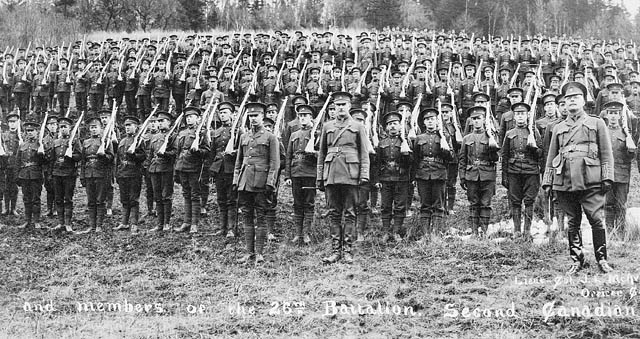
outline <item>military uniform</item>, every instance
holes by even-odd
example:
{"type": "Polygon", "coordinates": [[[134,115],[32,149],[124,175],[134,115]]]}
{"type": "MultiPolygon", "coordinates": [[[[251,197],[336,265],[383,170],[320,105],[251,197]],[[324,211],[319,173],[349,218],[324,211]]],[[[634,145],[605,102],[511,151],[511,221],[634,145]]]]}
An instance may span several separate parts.
{"type": "MultiPolygon", "coordinates": [[[[611,142],[607,128],[602,120],[588,115],[581,109],[555,126],[553,132],[546,163],[546,168],[543,180],[543,187],[556,191],[559,204],[567,215],[569,228],[568,235],[570,255],[574,263],[568,273],[574,274],[583,267],[584,259],[580,229],[582,210],[586,214],[592,227],[593,241],[596,259],[603,270],[610,269],[607,263],[606,238],[603,210],[605,202],[605,193],[610,189],[614,176],[614,162],[611,142]]],[[[581,95],[586,98],[586,88],[579,83],[571,82],[563,86],[562,93],[565,98],[571,95],[581,95]]]]}
{"type": "MultiPolygon", "coordinates": [[[[246,249],[247,253],[241,261],[245,262],[255,256],[256,262],[261,262],[267,230],[264,223],[267,206],[267,192],[276,190],[276,175],[280,167],[279,142],[273,134],[265,130],[261,124],[253,127],[241,137],[234,169],[233,184],[238,192],[238,198],[244,213],[246,249]],[[253,220],[255,216],[257,223],[253,220]]],[[[245,106],[248,115],[263,114],[266,108],[262,103],[250,103],[245,106]]]]}
{"type": "MultiPolygon", "coordinates": [[[[41,228],[40,221],[40,199],[43,182],[43,166],[46,161],[45,152],[38,151],[40,145],[36,136],[32,139],[26,138],[18,148],[17,155],[18,173],[17,177],[20,187],[22,188],[23,202],[25,210],[26,223],[21,226],[21,228],[31,226],[34,222],[37,229],[41,228]]],[[[30,128],[36,129],[40,126],[35,122],[24,122],[25,129],[30,128]]]]}
{"type": "MultiPolygon", "coordinates": [[[[337,261],[344,255],[345,262],[352,263],[352,242],[355,235],[354,228],[356,219],[355,208],[358,190],[358,185],[367,183],[369,179],[370,160],[365,140],[367,137],[364,125],[357,122],[349,117],[343,118],[338,117],[323,126],[319,148],[317,168],[317,186],[326,189],[326,197],[331,223],[330,229],[332,245],[332,255],[323,261],[333,263],[337,261]],[[344,225],[342,221],[343,213],[345,218],[344,225]]],[[[334,100],[336,104],[350,101],[350,94],[342,92],[334,93],[334,100]]]]}
{"type": "MultiPolygon", "coordinates": [[[[17,177],[19,166],[17,157],[19,142],[17,131],[10,131],[2,132],[2,140],[6,155],[0,158],[0,165],[2,166],[0,169],[0,192],[2,192],[5,208],[5,213],[8,215],[15,215],[18,191],[17,177]]],[[[15,113],[7,116],[7,120],[11,118],[11,116],[18,118],[19,114],[15,113]]]]}
{"type": "MultiPolygon", "coordinates": [[[[88,106],[87,95],[89,80],[88,74],[84,70],[80,70],[75,73],[73,78],[74,86],[74,95],[76,106],[75,104],[76,111],[80,112],[83,111],[87,111],[88,106]]],[[[80,60],[77,61],[80,62],[80,60]]]]}
{"type": "MultiPolygon", "coordinates": [[[[137,233],[137,227],[139,219],[139,199],[141,191],[143,170],[142,163],[146,156],[144,149],[140,146],[134,147],[134,152],[129,152],[132,146],[135,138],[135,134],[129,134],[120,140],[117,150],[116,167],[116,180],[119,186],[121,204],[123,208],[121,222],[116,229],[118,230],[131,228],[132,233],[137,233]]],[[[139,120],[135,117],[130,116],[124,118],[124,125],[132,124],[139,125],[139,120]]]]}
{"type": "MultiPolygon", "coordinates": [[[[469,201],[469,213],[470,222],[473,232],[476,233],[479,226],[486,232],[491,215],[491,200],[495,192],[496,170],[496,162],[498,158],[499,147],[491,147],[487,133],[483,128],[464,136],[461,148],[459,154],[459,175],[461,187],[467,190],[467,197],[469,201]]],[[[486,108],[479,106],[475,106],[470,109],[471,112],[470,117],[476,115],[485,114],[486,108]]]]}
{"type": "MultiPolygon", "coordinates": [[[[53,177],[53,183],[58,222],[58,226],[65,226],[67,231],[72,231],[71,225],[73,213],[73,197],[76,183],[77,173],[77,164],[81,159],[81,145],[79,139],[74,140],[71,144],[71,157],[67,157],[67,151],[69,147],[69,135],[62,135],[53,142],[52,155],[53,169],[52,173],[53,177]]],[[[72,122],[69,118],[61,118],[59,123],[71,126],[72,122]]]]}
{"type": "MultiPolygon", "coordinates": [[[[517,235],[522,231],[521,224],[522,210],[522,203],[525,207],[524,212],[524,228],[525,236],[530,236],[530,230],[533,214],[533,207],[540,185],[540,166],[542,163],[542,154],[543,154],[541,137],[535,128],[534,130],[535,145],[529,145],[528,140],[530,132],[526,125],[521,127],[517,126],[510,130],[506,133],[502,147],[502,183],[508,190],[508,194],[511,210],[511,215],[517,235]]],[[[530,106],[524,103],[519,103],[512,106],[512,110],[531,110],[530,106]]]]}
{"type": "MultiPolygon", "coordinates": [[[[151,230],[156,231],[170,231],[170,221],[172,209],[172,198],[174,186],[174,164],[176,153],[171,137],[163,153],[159,152],[167,137],[168,130],[161,129],[155,134],[151,135],[149,140],[146,145],[146,151],[150,159],[148,170],[151,180],[158,219],[158,224],[151,230]]],[[[170,121],[174,118],[168,113],[160,110],[156,115],[158,119],[164,118],[170,121]]]]}

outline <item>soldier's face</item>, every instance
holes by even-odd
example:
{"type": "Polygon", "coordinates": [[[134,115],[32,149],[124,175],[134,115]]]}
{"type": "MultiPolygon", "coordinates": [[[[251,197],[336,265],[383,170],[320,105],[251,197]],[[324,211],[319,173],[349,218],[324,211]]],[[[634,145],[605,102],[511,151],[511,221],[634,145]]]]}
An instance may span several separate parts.
{"type": "Polygon", "coordinates": [[[516,93],[509,95],[509,99],[511,104],[512,105],[516,103],[518,103],[522,101],[522,97],[520,93],[516,93]]]}
{"type": "Polygon", "coordinates": [[[37,134],[36,130],[32,128],[27,128],[29,129],[25,129],[27,137],[31,139],[32,139],[36,138],[37,134]]]}
{"type": "Polygon", "coordinates": [[[509,79],[510,74],[507,72],[501,72],[500,75],[501,80],[504,81],[508,81],[509,79]]]}
{"type": "Polygon", "coordinates": [[[585,104],[585,100],[583,96],[581,95],[573,95],[569,96],[566,96],[565,99],[567,109],[569,113],[575,113],[582,109],[583,108],[585,104]]]}
{"type": "Polygon", "coordinates": [[[427,130],[432,131],[436,129],[437,123],[437,116],[429,116],[424,119],[424,123],[427,130]]]}
{"type": "Polygon", "coordinates": [[[610,126],[618,126],[620,119],[620,111],[615,109],[611,109],[613,110],[608,110],[607,115],[607,120],[610,126]]]}
{"type": "Polygon", "coordinates": [[[158,127],[158,125],[157,120],[151,120],[149,123],[149,129],[152,131],[157,131],[158,127]]]}
{"type": "Polygon", "coordinates": [[[58,129],[58,123],[55,121],[54,121],[47,124],[47,129],[52,133],[56,133],[58,129]]]}
{"type": "Polygon", "coordinates": [[[557,110],[557,105],[554,103],[556,102],[549,101],[551,102],[547,102],[544,106],[544,110],[547,115],[554,115],[557,110]]]}
{"type": "Polygon", "coordinates": [[[312,120],[312,116],[309,114],[299,114],[298,117],[299,121],[301,125],[311,125],[312,120]]]}
{"type": "Polygon", "coordinates": [[[640,86],[636,85],[633,85],[631,88],[632,95],[633,93],[634,95],[639,93],[640,91],[640,86]]]}
{"type": "Polygon", "coordinates": [[[444,121],[451,121],[452,117],[452,111],[447,108],[448,109],[442,109],[442,116],[444,121]]]}
{"type": "Polygon", "coordinates": [[[265,57],[264,60],[264,64],[267,65],[271,64],[272,59],[269,55],[268,57],[265,57]]]}
{"type": "Polygon", "coordinates": [[[10,130],[13,131],[17,130],[18,126],[18,120],[13,118],[8,121],[8,125],[10,130]]]}
{"type": "Polygon", "coordinates": [[[66,124],[60,124],[59,129],[60,134],[64,136],[68,136],[70,133],[70,125],[66,124]]]}
{"type": "Polygon", "coordinates": [[[266,117],[274,121],[276,120],[277,115],[278,111],[276,110],[271,110],[266,112],[266,117]]]}
{"type": "Polygon", "coordinates": [[[340,102],[335,102],[336,112],[336,116],[340,118],[344,118],[348,116],[349,115],[349,111],[351,108],[351,103],[348,101],[338,101],[340,102]]]}
{"type": "Polygon", "coordinates": [[[196,124],[198,120],[198,116],[195,114],[190,114],[186,116],[186,121],[187,125],[192,126],[196,124]]]}
{"type": "Polygon", "coordinates": [[[273,132],[273,125],[270,123],[266,123],[268,124],[264,124],[265,131],[266,129],[269,132],[273,132]]]}
{"type": "Polygon", "coordinates": [[[624,102],[625,100],[624,96],[623,91],[617,89],[615,90],[611,90],[609,94],[610,96],[610,100],[616,101],[620,101],[624,102]]]}
{"type": "Polygon", "coordinates": [[[484,123],[484,122],[482,118],[483,117],[478,116],[471,118],[473,127],[473,128],[477,130],[482,128],[484,123]]]}
{"type": "Polygon", "coordinates": [[[158,119],[157,123],[158,127],[158,128],[163,129],[168,129],[170,128],[169,123],[170,125],[170,121],[168,119],[162,118],[163,119],[158,119]]]}
{"type": "Polygon", "coordinates": [[[89,126],[89,128],[90,134],[93,136],[98,136],[101,134],[102,130],[101,125],[96,123],[94,123],[89,126]]]}
{"type": "Polygon", "coordinates": [[[514,113],[514,119],[515,121],[517,126],[522,127],[526,125],[528,116],[527,111],[523,108],[518,108],[514,113]]]}
{"type": "Polygon", "coordinates": [[[260,114],[254,114],[249,116],[248,118],[251,126],[254,127],[262,124],[264,118],[264,114],[262,113],[258,113],[260,114]]]}
{"type": "Polygon", "coordinates": [[[386,127],[387,133],[391,136],[395,136],[399,135],[401,127],[400,122],[396,120],[390,122],[388,122],[386,127]]]}
{"type": "Polygon", "coordinates": [[[218,112],[218,116],[221,122],[225,123],[229,121],[231,113],[229,109],[223,109],[218,112]]]}
{"type": "Polygon", "coordinates": [[[327,114],[328,114],[330,119],[334,119],[336,115],[336,110],[335,106],[331,106],[327,108],[327,114]]]}
{"type": "Polygon", "coordinates": [[[132,123],[127,123],[125,126],[125,133],[130,135],[135,133],[137,129],[137,125],[132,123]]]}

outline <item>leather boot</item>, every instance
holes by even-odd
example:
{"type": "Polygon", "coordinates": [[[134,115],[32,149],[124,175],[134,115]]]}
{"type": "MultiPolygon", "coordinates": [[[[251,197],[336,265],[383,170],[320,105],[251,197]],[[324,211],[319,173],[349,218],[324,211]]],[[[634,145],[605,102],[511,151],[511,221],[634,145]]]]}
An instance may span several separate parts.
{"type": "Polygon", "coordinates": [[[309,209],[305,209],[304,213],[303,225],[302,234],[303,237],[302,240],[305,245],[312,243],[309,235],[314,221],[314,212],[313,208],[309,209]]]}
{"type": "Polygon", "coordinates": [[[302,211],[296,210],[294,213],[295,237],[292,239],[292,243],[296,244],[300,244],[302,242],[304,222],[305,215],[300,212],[302,211]]]}
{"type": "Polygon", "coordinates": [[[164,218],[163,231],[171,231],[170,221],[172,213],[172,201],[170,200],[168,201],[163,202],[163,210],[164,218]]]}
{"type": "Polygon", "coordinates": [[[157,221],[153,228],[149,229],[148,232],[158,232],[162,230],[164,225],[164,208],[163,203],[159,202],[161,203],[157,203],[156,208],[156,213],[157,217],[156,221],[157,221]]]}
{"type": "Polygon", "coordinates": [[[98,207],[96,217],[96,225],[95,232],[99,233],[102,232],[102,227],[104,220],[106,216],[106,207],[98,207]]]}
{"type": "Polygon", "coordinates": [[[97,223],[97,212],[95,209],[91,208],[89,210],[89,231],[94,231],[92,230],[96,229],[97,223]]]}
{"type": "Polygon", "coordinates": [[[122,217],[121,221],[119,225],[113,228],[114,231],[129,229],[129,222],[131,210],[131,208],[127,207],[123,207],[122,217]]]}
{"type": "MultiPolygon", "coordinates": [[[[580,229],[569,228],[568,233],[568,239],[570,255],[571,258],[574,263],[579,263],[581,267],[584,263],[584,254],[582,248],[582,240],[581,233],[580,229]]],[[[594,248],[596,243],[596,239],[594,239],[594,248]]]]}
{"type": "Polygon", "coordinates": [[[219,230],[214,233],[214,236],[225,236],[228,230],[228,211],[225,209],[220,208],[219,211],[220,222],[220,226],[219,230]]]}
{"type": "Polygon", "coordinates": [[[256,230],[255,241],[256,261],[258,257],[262,257],[266,240],[267,235],[267,231],[265,226],[258,226],[256,230]]]}
{"type": "Polygon", "coordinates": [[[37,229],[41,229],[42,227],[41,222],[40,224],[41,214],[41,208],[40,204],[34,204],[32,207],[32,216],[34,224],[34,228],[37,229]]]}
{"type": "Polygon", "coordinates": [[[532,240],[531,231],[531,227],[533,215],[533,206],[525,206],[524,217],[524,234],[527,240],[532,240]]]}
{"type": "Polygon", "coordinates": [[[327,264],[332,264],[338,262],[341,258],[341,226],[339,218],[338,220],[331,220],[330,225],[331,249],[331,254],[327,257],[323,258],[322,261],[327,264]]]}
{"type": "Polygon", "coordinates": [[[522,234],[522,229],[521,216],[522,214],[521,207],[517,206],[519,207],[512,207],[511,210],[511,216],[513,220],[514,226],[514,236],[516,237],[522,234]]]}
{"type": "Polygon", "coordinates": [[[595,258],[598,263],[602,260],[607,260],[606,237],[606,233],[605,229],[601,228],[599,229],[592,229],[592,235],[595,254],[595,258]]]}
{"type": "Polygon", "coordinates": [[[57,217],[57,225],[52,229],[55,230],[60,230],[64,228],[65,222],[65,211],[64,207],[56,205],[57,217]]]}
{"type": "Polygon", "coordinates": [[[275,233],[275,224],[276,220],[275,209],[268,209],[265,216],[266,221],[266,225],[267,239],[270,241],[274,241],[277,239],[275,233]]]}

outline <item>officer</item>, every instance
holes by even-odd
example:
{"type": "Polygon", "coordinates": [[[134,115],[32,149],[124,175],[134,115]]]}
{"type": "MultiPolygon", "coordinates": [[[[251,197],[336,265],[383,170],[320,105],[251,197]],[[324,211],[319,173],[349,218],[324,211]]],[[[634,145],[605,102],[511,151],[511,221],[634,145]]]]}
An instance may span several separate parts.
{"type": "Polygon", "coordinates": [[[287,149],[285,167],[285,184],[292,187],[294,218],[294,223],[296,227],[296,232],[292,242],[295,244],[309,244],[311,241],[309,234],[314,217],[315,198],[316,192],[314,188],[316,180],[316,169],[317,159],[315,153],[307,153],[305,150],[311,137],[311,131],[315,114],[313,108],[308,105],[299,105],[297,108],[297,118],[300,124],[300,129],[292,134],[287,149]]]}
{"type": "Polygon", "coordinates": [[[233,173],[235,164],[236,148],[228,155],[225,150],[231,136],[232,115],[235,109],[234,105],[230,102],[221,102],[218,106],[218,117],[220,121],[220,127],[213,131],[210,150],[214,153],[213,160],[209,169],[216,186],[216,195],[220,218],[220,229],[214,234],[233,238],[236,230],[229,227],[231,226],[237,227],[237,193],[230,189],[233,182],[233,173]]]}
{"type": "Polygon", "coordinates": [[[600,119],[588,116],[584,109],[587,91],[584,85],[576,82],[570,82],[561,87],[569,114],[567,118],[554,127],[546,163],[546,167],[542,185],[547,191],[555,190],[559,204],[568,217],[568,235],[570,254],[573,263],[567,273],[573,275],[585,267],[585,261],[580,230],[582,211],[586,214],[592,229],[595,257],[601,271],[607,273],[613,270],[607,262],[606,239],[603,210],[605,203],[605,195],[611,188],[614,177],[614,162],[612,148],[608,130],[604,122],[600,119]]]}
{"type": "Polygon", "coordinates": [[[353,120],[349,114],[351,106],[351,95],[345,92],[338,92],[333,94],[333,98],[336,108],[336,118],[324,124],[320,140],[317,167],[317,177],[316,186],[322,190],[326,190],[326,197],[331,223],[330,231],[332,244],[331,255],[322,260],[327,263],[335,263],[344,257],[346,263],[353,263],[352,248],[352,243],[355,233],[355,207],[359,185],[369,184],[369,156],[365,141],[367,137],[364,125],[353,120]],[[343,213],[345,217],[344,224],[342,221],[343,213]]]}
{"type": "Polygon", "coordinates": [[[174,165],[176,153],[172,137],[167,135],[171,127],[173,117],[170,113],[163,111],[156,112],[156,119],[158,126],[158,133],[151,136],[146,146],[146,152],[151,158],[148,170],[151,180],[158,219],[158,223],[148,231],[153,232],[163,231],[164,232],[171,231],[170,222],[172,207],[172,198],[174,185],[174,165]]]}
{"type": "MultiPolygon", "coordinates": [[[[358,193],[356,203],[356,229],[357,233],[356,240],[358,242],[363,242],[365,239],[365,230],[369,222],[369,214],[371,210],[369,204],[369,200],[371,193],[372,185],[368,182],[358,186],[358,193]]],[[[355,108],[350,110],[350,113],[353,119],[364,125],[367,118],[367,112],[363,109],[355,108]]],[[[368,144],[367,149],[373,151],[372,147],[368,138],[364,141],[368,144]]],[[[374,166],[370,166],[370,173],[375,174],[374,166]]],[[[370,175],[370,179],[375,177],[374,175],[370,175]]],[[[370,164],[372,161],[370,152],[370,164]]],[[[353,96],[352,98],[352,105],[353,103],[353,96]]]]}
{"type": "Polygon", "coordinates": [[[121,223],[113,230],[123,230],[130,229],[132,234],[138,234],[139,206],[139,199],[141,190],[143,169],[142,164],[146,156],[143,148],[138,144],[134,145],[135,137],[137,133],[137,129],[140,122],[138,118],[134,116],[124,117],[125,136],[120,141],[117,148],[116,169],[116,179],[119,186],[121,204],[123,208],[121,223]]]}
{"type": "MultiPolygon", "coordinates": [[[[376,177],[376,186],[381,189],[381,214],[383,237],[383,242],[387,242],[391,239],[399,243],[406,234],[404,223],[406,215],[410,183],[412,179],[412,161],[409,147],[403,152],[402,148],[401,129],[402,116],[398,112],[393,111],[386,114],[383,119],[386,134],[379,142],[375,156],[375,161],[378,165],[379,171],[376,177]],[[393,219],[393,227],[390,226],[393,219]]],[[[410,146],[408,140],[406,146],[410,146]]]]}
{"type": "Polygon", "coordinates": [[[93,230],[98,233],[102,232],[102,226],[106,213],[106,208],[107,188],[110,184],[111,178],[111,168],[114,156],[113,149],[113,145],[108,139],[104,145],[102,141],[103,127],[102,123],[99,117],[95,116],[87,119],[88,121],[90,137],[84,141],[82,146],[81,179],[82,184],[86,189],[89,219],[90,228],[82,233],[87,233],[93,230]]]}
{"type": "Polygon", "coordinates": [[[540,168],[543,152],[541,138],[536,128],[532,128],[534,135],[530,138],[530,129],[528,125],[529,114],[535,114],[527,103],[515,103],[511,108],[516,126],[507,132],[502,147],[502,185],[507,189],[515,231],[514,235],[518,237],[521,233],[522,204],[524,204],[524,234],[525,240],[531,240],[530,230],[533,214],[533,205],[540,186],[540,168]]]}
{"type": "Polygon", "coordinates": [[[459,175],[461,188],[467,191],[467,197],[469,201],[469,218],[473,233],[478,234],[478,227],[482,228],[483,233],[486,233],[491,214],[491,199],[495,193],[496,167],[499,148],[492,133],[486,130],[484,124],[486,112],[486,106],[475,106],[469,109],[469,114],[473,127],[473,132],[464,136],[462,145],[459,154],[459,175]]]}
{"type": "Polygon", "coordinates": [[[182,226],[174,230],[177,232],[184,232],[188,230],[192,233],[197,233],[197,228],[200,218],[200,195],[200,181],[203,169],[204,156],[209,150],[209,146],[207,142],[204,130],[197,131],[198,121],[201,115],[200,109],[194,106],[184,107],[183,113],[186,121],[187,127],[179,133],[174,143],[174,147],[177,153],[177,158],[175,168],[176,172],[180,172],[180,181],[183,191],[185,216],[182,226]]]}
{"type": "Polygon", "coordinates": [[[73,232],[72,226],[73,206],[73,196],[76,183],[77,171],[76,167],[81,158],[81,145],[77,134],[71,142],[70,140],[71,129],[73,125],[73,121],[69,118],[65,117],[58,118],[59,130],[59,137],[53,142],[52,157],[53,167],[52,171],[53,179],[53,184],[58,223],[54,230],[65,228],[66,232],[73,232]],[[71,145],[70,153],[68,150],[71,145]]]}
{"type": "Polygon", "coordinates": [[[420,223],[422,227],[423,240],[428,241],[434,231],[439,232],[443,231],[443,217],[445,213],[445,194],[448,171],[448,164],[453,158],[453,150],[451,141],[444,132],[438,130],[438,119],[441,119],[438,110],[434,108],[427,108],[421,112],[418,121],[422,122],[425,132],[419,135],[415,141],[413,162],[416,169],[415,177],[421,202],[420,213],[420,223]],[[443,140],[441,135],[446,136],[443,140]]]}
{"type": "Polygon", "coordinates": [[[248,103],[245,107],[251,129],[241,136],[238,152],[234,169],[233,190],[238,192],[238,200],[244,211],[246,253],[238,262],[244,264],[255,258],[255,263],[259,264],[264,261],[263,252],[267,231],[264,223],[267,206],[267,194],[274,191],[276,187],[276,175],[280,167],[279,142],[275,135],[264,129],[263,122],[266,106],[261,103],[248,103]]]}
{"type": "Polygon", "coordinates": [[[41,145],[38,139],[38,132],[39,124],[34,120],[28,120],[23,125],[26,135],[22,144],[20,144],[17,153],[17,162],[19,167],[17,178],[22,190],[23,200],[25,211],[26,222],[18,227],[23,228],[33,226],[37,229],[41,229],[40,218],[40,199],[43,182],[43,166],[46,160],[44,145],[41,145]]]}
{"type": "MultiPolygon", "coordinates": [[[[271,192],[267,192],[267,207],[265,211],[265,219],[267,227],[267,241],[274,241],[278,239],[276,235],[280,233],[280,231],[276,226],[276,216],[278,200],[278,193],[280,182],[280,173],[285,169],[286,155],[286,149],[283,143],[278,138],[279,146],[280,166],[277,171],[276,176],[275,189],[271,192]]],[[[270,133],[274,133],[273,129],[275,124],[274,120],[266,117],[263,120],[263,125],[265,130],[270,133]]]]}
{"type": "Polygon", "coordinates": [[[624,234],[626,227],[626,203],[629,190],[629,186],[631,167],[631,162],[634,158],[636,153],[636,147],[632,140],[630,140],[631,144],[627,144],[627,138],[632,137],[626,133],[630,133],[629,127],[623,128],[621,125],[622,121],[621,114],[624,107],[624,103],[617,101],[611,101],[603,105],[606,116],[613,153],[614,165],[614,171],[613,186],[606,196],[605,214],[606,220],[606,225],[611,228],[613,234],[620,232],[619,234],[624,234]]]}

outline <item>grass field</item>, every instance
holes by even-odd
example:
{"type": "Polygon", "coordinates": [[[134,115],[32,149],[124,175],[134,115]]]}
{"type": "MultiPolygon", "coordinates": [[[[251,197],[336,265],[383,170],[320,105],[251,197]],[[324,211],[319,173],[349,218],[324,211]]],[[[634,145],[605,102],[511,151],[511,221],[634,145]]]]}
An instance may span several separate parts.
{"type": "MultiPolygon", "coordinates": [[[[0,237],[0,338],[209,338],[228,337],[251,338],[285,337],[322,338],[336,337],[361,338],[571,338],[640,337],[640,303],[636,291],[640,284],[640,251],[637,243],[609,242],[610,261],[616,267],[616,274],[600,275],[594,265],[584,275],[569,281],[562,278],[569,262],[566,243],[553,241],[543,245],[534,245],[508,240],[502,242],[437,238],[429,244],[415,243],[387,245],[373,239],[358,246],[355,264],[323,266],[321,260],[329,248],[327,222],[320,219],[325,201],[319,197],[312,247],[297,247],[284,242],[268,244],[265,265],[254,269],[238,265],[234,261],[241,254],[242,244],[212,237],[216,214],[214,205],[199,234],[132,235],[108,231],[102,234],[70,235],[17,230],[20,218],[4,217],[0,237]],[[566,317],[564,311],[571,313],[571,307],[579,307],[580,316],[566,317]],[[598,307],[606,316],[595,316],[598,307]],[[583,313],[586,306],[592,314],[583,313]]],[[[292,228],[291,195],[288,187],[282,187],[278,222],[289,238],[292,228]]],[[[464,196],[460,194],[456,215],[447,220],[448,226],[460,228],[466,217],[464,196]]],[[[76,228],[84,228],[84,188],[76,190],[76,228]]],[[[500,188],[494,200],[496,221],[505,218],[505,190],[500,188]]],[[[640,199],[637,170],[634,166],[629,206],[638,206],[640,199]]],[[[182,208],[180,189],[176,187],[173,224],[180,223],[182,208]]],[[[115,216],[107,222],[114,226],[119,214],[116,190],[115,216]]],[[[593,263],[593,248],[586,245],[587,258],[593,263]]],[[[144,218],[141,228],[150,229],[149,218],[144,218]]],[[[379,219],[373,219],[371,227],[380,227],[379,219]]]]}

